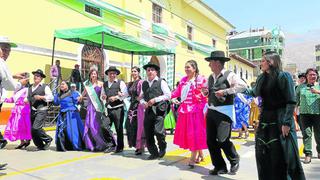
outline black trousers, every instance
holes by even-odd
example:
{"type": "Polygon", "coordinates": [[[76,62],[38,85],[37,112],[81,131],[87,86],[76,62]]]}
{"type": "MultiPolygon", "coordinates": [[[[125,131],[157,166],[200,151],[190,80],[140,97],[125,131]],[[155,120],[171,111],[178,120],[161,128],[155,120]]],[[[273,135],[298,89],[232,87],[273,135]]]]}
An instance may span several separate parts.
{"type": "Polygon", "coordinates": [[[44,121],[47,115],[47,110],[36,111],[32,110],[31,111],[31,116],[32,130],[31,128],[32,138],[34,143],[38,148],[42,148],[44,147],[44,143],[46,143],[53,140],[52,139],[49,135],[47,135],[43,129],[44,121]]]}
{"type": "Polygon", "coordinates": [[[0,130],[0,143],[6,142],[6,141],[3,136],[0,130]]]}
{"type": "Polygon", "coordinates": [[[103,136],[106,142],[108,147],[115,147],[116,145],[115,138],[114,140],[112,129],[111,131],[110,122],[110,118],[109,118],[102,113],[97,111],[96,114],[96,119],[100,125],[100,129],[103,136]]]}
{"type": "Polygon", "coordinates": [[[217,111],[209,109],[207,115],[207,131],[206,129],[207,135],[207,143],[210,154],[211,159],[213,164],[215,168],[222,169],[223,169],[227,168],[226,164],[223,158],[221,153],[221,149],[223,150],[227,158],[230,162],[232,164],[238,163],[240,159],[240,158],[233,144],[230,140],[231,132],[231,121],[229,117],[217,111]]]}
{"type": "Polygon", "coordinates": [[[117,148],[118,150],[122,150],[124,147],[124,140],[123,131],[124,113],[124,106],[113,109],[108,109],[108,116],[110,120],[110,128],[112,125],[112,123],[114,123],[117,135],[117,148]]]}
{"type": "Polygon", "coordinates": [[[150,154],[153,155],[158,156],[159,151],[158,150],[157,146],[155,145],[155,141],[154,136],[156,136],[158,142],[159,150],[162,151],[166,150],[167,142],[166,144],[165,138],[164,119],[165,115],[166,115],[165,111],[160,111],[154,112],[152,108],[153,107],[150,107],[146,109],[145,114],[144,124],[144,128],[146,139],[147,147],[150,154]]]}

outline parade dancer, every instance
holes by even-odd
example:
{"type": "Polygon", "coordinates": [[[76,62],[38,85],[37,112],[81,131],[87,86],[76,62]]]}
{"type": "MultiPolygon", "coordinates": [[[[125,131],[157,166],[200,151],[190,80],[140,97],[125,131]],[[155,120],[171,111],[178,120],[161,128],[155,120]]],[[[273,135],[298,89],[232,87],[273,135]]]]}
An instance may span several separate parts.
{"type": "Polygon", "coordinates": [[[158,77],[160,70],[159,66],[151,62],[150,62],[142,67],[147,71],[147,80],[144,81],[142,85],[142,90],[140,96],[143,98],[139,101],[145,106],[145,115],[144,126],[147,145],[148,150],[151,155],[146,159],[151,160],[161,157],[160,158],[164,157],[166,150],[167,142],[166,144],[165,137],[164,120],[166,112],[168,105],[168,101],[171,96],[170,90],[166,81],[158,77]],[[159,151],[155,143],[154,135],[156,136],[159,147],[159,151]]]}
{"type": "Polygon", "coordinates": [[[108,81],[104,82],[101,94],[101,99],[106,100],[105,107],[106,109],[107,107],[108,117],[110,121],[110,126],[114,123],[117,135],[117,147],[115,151],[117,153],[122,152],[124,147],[123,137],[123,133],[124,111],[124,104],[123,100],[128,96],[127,88],[124,82],[116,78],[120,74],[120,72],[116,67],[112,66],[110,66],[105,72],[105,73],[108,77],[108,81]]]}
{"type": "Polygon", "coordinates": [[[209,96],[208,103],[209,105],[206,120],[207,118],[207,144],[209,149],[210,155],[214,169],[208,172],[212,175],[225,174],[228,172],[226,164],[223,158],[221,152],[221,148],[225,154],[231,165],[230,172],[234,174],[238,171],[240,158],[233,144],[230,140],[232,123],[235,121],[234,100],[234,94],[245,90],[247,85],[234,73],[230,71],[225,70],[224,66],[225,62],[231,60],[225,56],[223,51],[213,51],[210,57],[204,58],[209,62],[209,66],[213,74],[209,76],[208,83],[208,89],[203,89],[203,93],[209,93],[208,98],[209,96]]]}
{"type": "Polygon", "coordinates": [[[199,75],[199,71],[197,63],[193,60],[186,61],[185,68],[186,76],[181,79],[179,84],[177,88],[172,92],[171,98],[181,98],[180,102],[175,99],[171,100],[176,104],[180,104],[178,111],[178,116],[177,125],[175,131],[173,143],[179,145],[179,147],[191,150],[191,157],[188,165],[190,168],[194,168],[195,163],[199,163],[200,161],[204,161],[202,150],[207,148],[206,139],[206,132],[205,119],[204,115],[203,110],[207,101],[205,96],[201,93],[201,89],[206,87],[206,79],[202,76],[199,75]]]}
{"type": "Polygon", "coordinates": [[[31,116],[32,130],[31,130],[33,142],[37,146],[37,150],[45,150],[50,146],[51,142],[53,139],[48,135],[47,135],[43,129],[44,121],[47,116],[48,110],[48,102],[54,101],[53,100],[54,96],[53,98],[52,92],[47,84],[45,84],[41,82],[46,76],[41,69],[32,72],[33,76],[34,74],[34,84],[31,85],[28,90],[28,100],[31,106],[31,116]]]}

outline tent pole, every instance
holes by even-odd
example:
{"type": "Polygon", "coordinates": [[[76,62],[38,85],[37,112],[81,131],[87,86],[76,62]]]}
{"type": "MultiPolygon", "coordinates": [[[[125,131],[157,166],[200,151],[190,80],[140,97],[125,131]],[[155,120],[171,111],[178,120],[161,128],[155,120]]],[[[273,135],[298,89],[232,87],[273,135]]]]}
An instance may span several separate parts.
{"type": "Polygon", "coordinates": [[[102,67],[102,74],[104,75],[101,76],[104,81],[104,79],[105,75],[104,77],[105,66],[104,68],[105,64],[105,60],[104,49],[104,32],[102,32],[102,36],[101,49],[102,56],[103,60],[102,67]]]}
{"type": "MultiPolygon", "coordinates": [[[[131,65],[130,72],[132,70],[133,66],[133,55],[134,55],[132,51],[131,53],[131,65]]],[[[130,80],[132,81],[132,76],[130,76],[130,80]]]]}
{"type": "Polygon", "coordinates": [[[55,36],[53,40],[53,45],[52,56],[51,67],[53,65],[54,61],[55,45],[56,38],[55,36]]]}
{"type": "Polygon", "coordinates": [[[174,67],[172,68],[174,68],[173,71],[173,89],[175,89],[175,73],[176,59],[176,54],[173,54],[174,65],[173,63],[174,67]]]}

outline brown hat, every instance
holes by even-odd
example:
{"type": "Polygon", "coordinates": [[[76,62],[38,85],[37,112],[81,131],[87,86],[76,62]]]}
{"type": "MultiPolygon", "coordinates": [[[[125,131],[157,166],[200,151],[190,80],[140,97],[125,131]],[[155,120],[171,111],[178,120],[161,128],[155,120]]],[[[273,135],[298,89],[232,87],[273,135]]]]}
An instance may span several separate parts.
{"type": "Polygon", "coordinates": [[[224,52],[222,51],[212,51],[210,57],[206,57],[205,60],[208,61],[214,60],[215,61],[223,61],[225,62],[230,60],[230,58],[226,57],[224,52]]]}

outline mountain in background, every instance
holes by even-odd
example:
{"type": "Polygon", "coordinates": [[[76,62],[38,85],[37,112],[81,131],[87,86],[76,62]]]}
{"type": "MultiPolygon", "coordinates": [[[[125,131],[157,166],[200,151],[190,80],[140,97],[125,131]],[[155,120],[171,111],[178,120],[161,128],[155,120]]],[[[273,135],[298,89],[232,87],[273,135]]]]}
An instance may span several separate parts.
{"type": "Polygon", "coordinates": [[[285,33],[285,49],[284,53],[283,60],[286,63],[296,63],[297,65],[298,71],[304,71],[308,68],[313,67],[315,67],[315,45],[320,44],[320,29],[309,31],[303,34],[285,33]]]}

